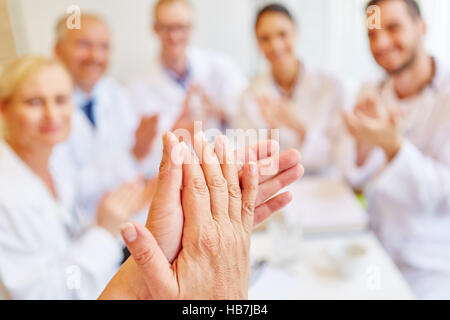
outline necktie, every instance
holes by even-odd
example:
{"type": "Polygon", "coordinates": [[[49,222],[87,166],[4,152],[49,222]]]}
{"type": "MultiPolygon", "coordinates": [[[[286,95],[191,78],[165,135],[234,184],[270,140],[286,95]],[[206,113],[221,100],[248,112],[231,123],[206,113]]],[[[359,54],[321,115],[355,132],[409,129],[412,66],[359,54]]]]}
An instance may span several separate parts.
{"type": "Polygon", "coordinates": [[[87,117],[94,128],[96,127],[96,125],[94,117],[94,101],[90,99],[82,109],[86,116],[87,117]]]}

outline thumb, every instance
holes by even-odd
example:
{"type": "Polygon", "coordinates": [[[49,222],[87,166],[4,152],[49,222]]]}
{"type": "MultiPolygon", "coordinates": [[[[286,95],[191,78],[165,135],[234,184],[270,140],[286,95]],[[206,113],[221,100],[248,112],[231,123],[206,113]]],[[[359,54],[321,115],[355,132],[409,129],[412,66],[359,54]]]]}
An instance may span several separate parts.
{"type": "Polygon", "coordinates": [[[178,141],[175,135],[170,132],[168,132],[163,135],[163,154],[160,166],[156,191],[154,202],[158,206],[160,201],[164,207],[179,203],[179,191],[181,190],[182,182],[182,165],[184,158],[184,145],[178,141]]]}
{"type": "Polygon", "coordinates": [[[184,143],[179,143],[174,134],[169,132],[164,134],[163,139],[164,149],[156,189],[151,206],[146,225],[155,237],[168,258],[172,261],[175,257],[181,243],[181,237],[179,240],[180,245],[175,248],[169,244],[174,243],[173,234],[182,234],[183,222],[180,195],[182,184],[183,175],[182,166],[185,151],[187,148],[184,143]],[[168,225],[170,229],[168,233],[168,225]]]}
{"type": "Polygon", "coordinates": [[[178,287],[170,265],[164,254],[158,245],[156,240],[148,229],[137,223],[133,222],[125,223],[121,228],[121,234],[134,260],[140,271],[140,275],[145,283],[150,294],[154,299],[169,298],[172,294],[177,292],[172,289],[178,287]]]}

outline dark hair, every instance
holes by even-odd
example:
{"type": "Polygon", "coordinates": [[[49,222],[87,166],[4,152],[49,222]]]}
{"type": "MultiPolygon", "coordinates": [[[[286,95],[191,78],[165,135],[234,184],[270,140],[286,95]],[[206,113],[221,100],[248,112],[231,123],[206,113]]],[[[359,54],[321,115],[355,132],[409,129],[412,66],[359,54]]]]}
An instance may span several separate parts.
{"type": "Polygon", "coordinates": [[[281,4],[274,3],[266,6],[259,10],[255,21],[255,28],[257,27],[262,17],[267,13],[279,13],[285,16],[295,23],[295,19],[291,13],[285,6],[281,4]]]}
{"type": "MultiPolygon", "coordinates": [[[[421,10],[416,0],[398,0],[396,1],[401,1],[405,3],[407,6],[410,13],[413,18],[420,18],[422,17],[421,10]]],[[[372,0],[370,1],[369,1],[366,7],[366,11],[370,6],[376,5],[383,1],[388,1],[386,0],[372,0]]],[[[391,1],[393,0],[389,0],[391,1]]]]}

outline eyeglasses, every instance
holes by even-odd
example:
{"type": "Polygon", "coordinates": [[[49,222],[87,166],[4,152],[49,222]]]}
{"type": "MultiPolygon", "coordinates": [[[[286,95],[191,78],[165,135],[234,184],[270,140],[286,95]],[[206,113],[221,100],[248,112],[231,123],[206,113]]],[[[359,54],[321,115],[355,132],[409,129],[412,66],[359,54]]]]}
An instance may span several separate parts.
{"type": "Polygon", "coordinates": [[[191,29],[191,24],[176,24],[166,25],[159,23],[156,24],[156,29],[160,32],[166,34],[172,33],[175,32],[186,33],[190,31],[191,29]]]}

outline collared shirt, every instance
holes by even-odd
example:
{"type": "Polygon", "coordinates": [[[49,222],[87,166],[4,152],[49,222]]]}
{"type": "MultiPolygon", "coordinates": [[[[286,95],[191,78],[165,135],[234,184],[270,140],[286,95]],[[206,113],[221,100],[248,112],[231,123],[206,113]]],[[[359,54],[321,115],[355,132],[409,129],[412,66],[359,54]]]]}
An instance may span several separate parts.
{"type": "MultiPolygon", "coordinates": [[[[302,156],[302,163],[307,174],[320,174],[325,172],[333,166],[339,132],[342,127],[339,120],[339,111],[343,104],[343,91],[338,82],[330,76],[303,66],[301,73],[289,98],[289,102],[296,112],[300,120],[306,127],[305,141],[301,144],[298,134],[287,127],[279,127],[279,139],[281,150],[286,150],[291,148],[300,149],[302,156]]],[[[236,118],[236,126],[245,129],[270,129],[269,125],[262,114],[256,98],[267,96],[277,100],[281,99],[283,95],[271,72],[268,71],[259,75],[253,80],[243,96],[239,114],[236,118]]]]}
{"type": "Polygon", "coordinates": [[[78,107],[72,118],[72,131],[68,141],[58,146],[55,150],[51,160],[57,168],[58,174],[54,177],[63,181],[77,181],[77,202],[94,218],[98,204],[101,198],[107,193],[115,189],[123,183],[133,180],[137,174],[137,164],[132,152],[135,141],[135,132],[139,122],[125,92],[120,85],[113,80],[105,77],[100,80],[91,94],[87,95],[77,88],[74,94],[74,100],[78,107]],[[95,103],[93,110],[96,126],[94,127],[81,109],[90,99],[94,99],[95,103]]]}
{"type": "Polygon", "coordinates": [[[89,94],[80,89],[81,88],[76,87],[74,91],[73,98],[77,108],[84,112],[87,117],[89,118],[89,116],[86,112],[85,108],[88,104],[92,104],[92,120],[90,118],[89,120],[94,122],[95,124],[96,116],[96,106],[95,108],[96,100],[96,96],[100,95],[99,91],[101,91],[101,87],[97,84],[94,88],[92,92],[92,93],[89,94]]]}
{"type": "Polygon", "coordinates": [[[190,84],[192,78],[191,73],[191,68],[189,63],[188,62],[186,73],[181,77],[175,72],[169,68],[165,67],[165,69],[170,78],[183,88],[185,90],[187,90],[190,84]]]}
{"type": "Polygon", "coordinates": [[[365,193],[367,199],[371,226],[414,290],[420,298],[450,298],[450,213],[450,72],[437,61],[434,81],[415,96],[407,99],[398,100],[391,78],[363,88],[362,92],[370,92],[376,96],[382,108],[388,106],[399,106],[404,112],[400,123],[404,144],[395,158],[388,163],[381,148],[375,148],[365,165],[359,168],[355,164],[355,147],[351,146],[343,155],[349,155],[344,166],[344,172],[349,180],[359,186],[366,186],[365,193]]]}
{"type": "MultiPolygon", "coordinates": [[[[58,194],[63,194],[67,197],[55,199],[45,185],[14,152],[6,143],[0,141],[0,214],[0,299],[96,299],[118,268],[122,257],[121,247],[116,239],[105,230],[99,227],[82,225],[67,208],[69,199],[59,183],[55,183],[58,194]]],[[[72,202],[71,211],[76,210],[72,202]]]]}
{"type": "MultiPolygon", "coordinates": [[[[186,88],[191,83],[196,83],[203,89],[215,105],[219,107],[230,120],[234,118],[237,112],[241,96],[247,85],[247,80],[241,71],[231,59],[220,53],[193,47],[187,49],[187,57],[189,68],[188,76],[182,85],[169,75],[159,56],[154,60],[147,72],[130,82],[128,90],[132,105],[135,109],[138,117],[158,115],[158,133],[152,148],[151,155],[140,164],[140,172],[147,176],[156,176],[161,158],[162,142],[162,133],[171,130],[183,111],[184,104],[186,97],[186,88]]],[[[204,118],[203,110],[197,98],[193,96],[191,112],[193,120],[200,120],[204,118]]],[[[222,124],[219,118],[209,118],[202,126],[202,130],[215,129],[220,129],[222,124]]]]}

